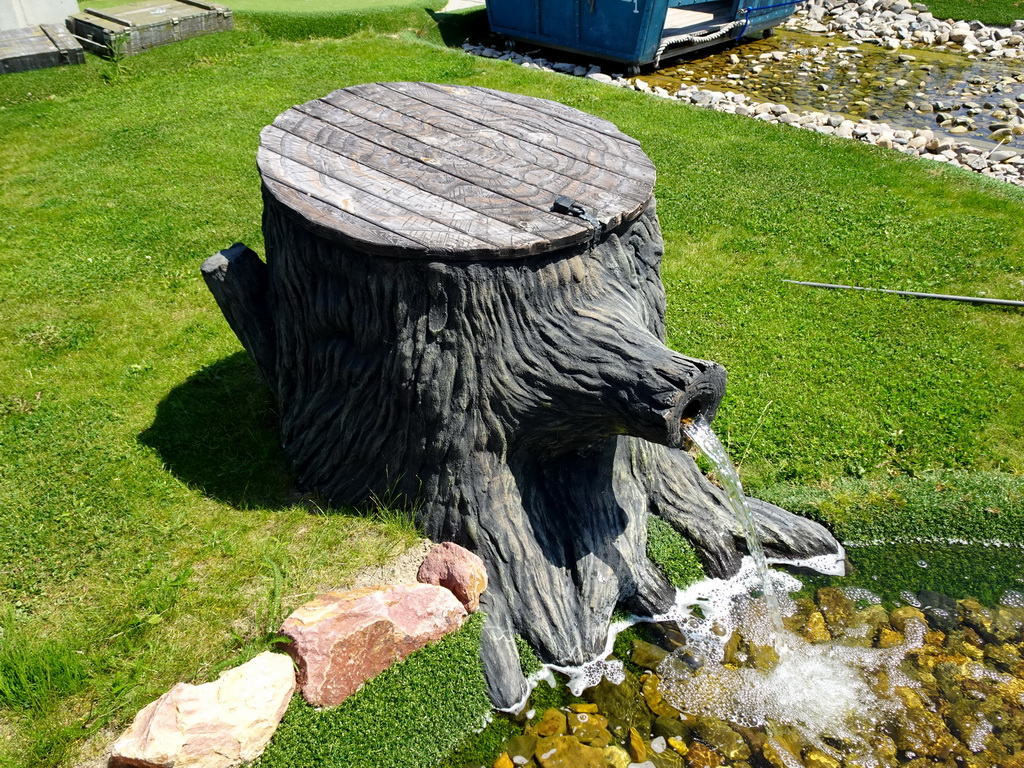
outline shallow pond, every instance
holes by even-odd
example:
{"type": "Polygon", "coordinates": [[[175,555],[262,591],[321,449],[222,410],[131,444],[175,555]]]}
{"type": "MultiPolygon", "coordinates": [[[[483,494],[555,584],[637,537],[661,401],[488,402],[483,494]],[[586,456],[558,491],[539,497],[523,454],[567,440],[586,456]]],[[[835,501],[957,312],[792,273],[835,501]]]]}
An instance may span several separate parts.
{"type": "Polygon", "coordinates": [[[808,576],[800,580],[774,570],[786,617],[783,636],[775,635],[758,592],[752,570],[731,585],[704,583],[686,594],[691,613],[658,623],[636,624],[618,635],[615,655],[625,664],[621,679],[605,680],[577,697],[540,683],[531,709],[521,722],[523,733],[505,744],[494,766],[653,768],[885,768],[889,766],[983,768],[1024,766],[1024,593],[1024,548],[997,543],[917,542],[863,543],[848,548],[854,572],[843,578],[808,576]]]}
{"type": "Polygon", "coordinates": [[[683,85],[745,94],[760,101],[783,103],[795,111],[828,111],[859,119],[867,118],[906,129],[927,128],[964,139],[1001,139],[1014,145],[1024,143],[1021,136],[1013,134],[1012,125],[1024,103],[1024,62],[1015,60],[972,60],[959,53],[922,49],[892,51],[872,45],[852,45],[845,39],[782,30],[774,37],[712,52],[687,60],[676,60],[671,65],[641,78],[653,86],[660,86],[672,93],[683,85]]]}

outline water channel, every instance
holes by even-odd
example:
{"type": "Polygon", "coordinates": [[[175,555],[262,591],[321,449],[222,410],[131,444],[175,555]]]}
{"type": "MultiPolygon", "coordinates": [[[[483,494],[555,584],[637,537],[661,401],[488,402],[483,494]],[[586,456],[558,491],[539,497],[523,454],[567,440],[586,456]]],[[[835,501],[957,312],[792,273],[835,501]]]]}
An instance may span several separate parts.
{"type": "Polygon", "coordinates": [[[683,432],[705,454],[737,515],[751,553],[736,576],[727,581],[708,579],[680,592],[675,609],[652,621],[620,622],[611,663],[619,673],[568,693],[549,672],[531,697],[514,737],[482,761],[458,759],[446,765],[461,768],[790,768],[1017,768],[1024,765],[1024,593],[1024,548],[983,542],[851,542],[854,573],[845,577],[795,576],[767,567],[739,479],[717,437],[706,423],[686,422],[683,432]]]}
{"type": "Polygon", "coordinates": [[[795,112],[810,111],[834,112],[856,120],[867,118],[900,129],[929,129],[964,140],[977,139],[982,146],[1000,138],[1011,147],[1024,145],[1024,136],[1013,133],[1013,120],[1024,103],[1024,60],[972,60],[961,53],[920,48],[893,51],[869,44],[854,45],[844,38],[780,30],[774,37],[723,48],[688,59],[678,59],[658,71],[641,76],[653,87],[659,86],[673,93],[682,86],[745,94],[756,100],[785,104],[795,112]],[[950,119],[941,124],[936,119],[941,115],[950,119]]]}

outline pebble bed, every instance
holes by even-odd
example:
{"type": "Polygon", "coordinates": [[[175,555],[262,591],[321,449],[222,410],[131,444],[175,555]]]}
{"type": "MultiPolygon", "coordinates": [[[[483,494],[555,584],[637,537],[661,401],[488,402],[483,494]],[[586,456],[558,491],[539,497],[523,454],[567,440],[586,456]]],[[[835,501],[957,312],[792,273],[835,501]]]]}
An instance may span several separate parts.
{"type": "MultiPolygon", "coordinates": [[[[1024,135],[1024,42],[1024,20],[1017,21],[1010,27],[990,27],[981,23],[935,19],[925,5],[904,0],[810,0],[787,23],[788,28],[831,38],[841,34],[851,43],[880,46],[891,51],[926,48],[957,53],[971,60],[1021,62],[1020,73],[975,83],[954,101],[907,102],[902,108],[916,115],[934,113],[936,128],[900,126],[881,121],[820,110],[795,110],[783,103],[757,100],[746,94],[685,84],[672,91],[641,78],[605,73],[599,65],[583,66],[468,42],[462,46],[470,54],[509,61],[520,66],[568,74],[714,110],[856,140],[928,160],[963,168],[1018,186],[1024,186],[1024,154],[1009,145],[1024,135]],[[988,141],[962,136],[977,130],[976,119],[988,110],[988,141]]],[[[797,54],[806,58],[808,70],[813,76],[813,65],[829,55],[843,58],[853,70],[862,55],[856,45],[836,46],[824,39],[822,46],[799,50],[797,54]]],[[[780,51],[760,54],[761,66],[768,67],[788,55],[780,51]]],[[[901,60],[913,62],[913,53],[900,53],[901,60]]]]}
{"type": "Polygon", "coordinates": [[[752,689],[786,663],[772,646],[763,644],[763,634],[743,624],[729,635],[716,662],[700,657],[676,624],[647,625],[646,639],[633,638],[628,652],[631,670],[620,684],[605,681],[584,693],[587,702],[534,712],[523,733],[507,743],[492,768],[862,768],[1021,768],[1024,764],[1024,607],[1002,604],[989,608],[972,599],[954,600],[933,592],[921,592],[911,604],[889,610],[856,591],[827,587],[794,602],[786,622],[791,652],[813,660],[782,694],[782,706],[759,711],[752,689]],[[828,696],[843,699],[842,691],[819,691],[832,657],[856,669],[856,696],[844,702],[837,715],[810,728],[804,716],[829,707],[828,696]],[[732,695],[741,696],[737,712],[729,713],[732,695]],[[702,676],[706,693],[702,705],[699,693],[702,676]],[[729,675],[739,682],[730,690],[729,675]]]}

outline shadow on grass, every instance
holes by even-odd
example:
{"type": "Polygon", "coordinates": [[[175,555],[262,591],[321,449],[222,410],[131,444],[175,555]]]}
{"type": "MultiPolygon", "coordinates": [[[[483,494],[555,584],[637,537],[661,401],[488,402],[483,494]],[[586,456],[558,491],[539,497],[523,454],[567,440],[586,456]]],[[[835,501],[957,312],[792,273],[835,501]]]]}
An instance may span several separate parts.
{"type": "Polygon", "coordinates": [[[469,38],[477,39],[487,36],[490,32],[486,11],[483,8],[457,12],[444,12],[427,9],[427,13],[437,25],[439,33],[444,44],[449,47],[458,47],[469,38]]]}
{"type": "Polygon", "coordinates": [[[277,509],[289,506],[291,477],[287,461],[279,446],[277,420],[270,392],[258,377],[254,364],[245,352],[240,352],[200,370],[170,392],[159,404],[153,424],[138,436],[141,443],[156,450],[168,470],[180,479],[208,496],[241,509],[257,507],[277,509]]]}

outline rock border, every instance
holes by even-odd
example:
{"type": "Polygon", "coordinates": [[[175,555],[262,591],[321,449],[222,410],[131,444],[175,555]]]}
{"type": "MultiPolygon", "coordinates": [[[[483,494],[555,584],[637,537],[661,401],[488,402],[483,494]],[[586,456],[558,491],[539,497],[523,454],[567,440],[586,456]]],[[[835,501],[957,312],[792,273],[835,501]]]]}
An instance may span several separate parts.
{"type": "Polygon", "coordinates": [[[911,3],[906,0],[809,0],[783,25],[787,28],[816,34],[840,33],[857,43],[871,43],[894,51],[903,48],[932,48],[936,50],[959,50],[971,58],[982,58],[987,60],[1024,58],[1024,20],[1017,20],[1010,27],[988,26],[979,21],[937,20],[924,3],[911,3]]]}
{"type": "Polygon", "coordinates": [[[217,681],[196,685],[180,683],[142,709],[110,747],[104,764],[110,768],[236,768],[261,756],[281,721],[297,688],[313,706],[336,706],[373,677],[419,649],[460,628],[468,615],[479,608],[479,597],[487,587],[486,566],[479,557],[453,543],[433,544],[424,556],[422,546],[410,549],[422,554],[415,583],[366,586],[343,592],[327,592],[295,609],[284,621],[279,632],[290,640],[282,653],[267,651],[221,674],[217,681]]]}

